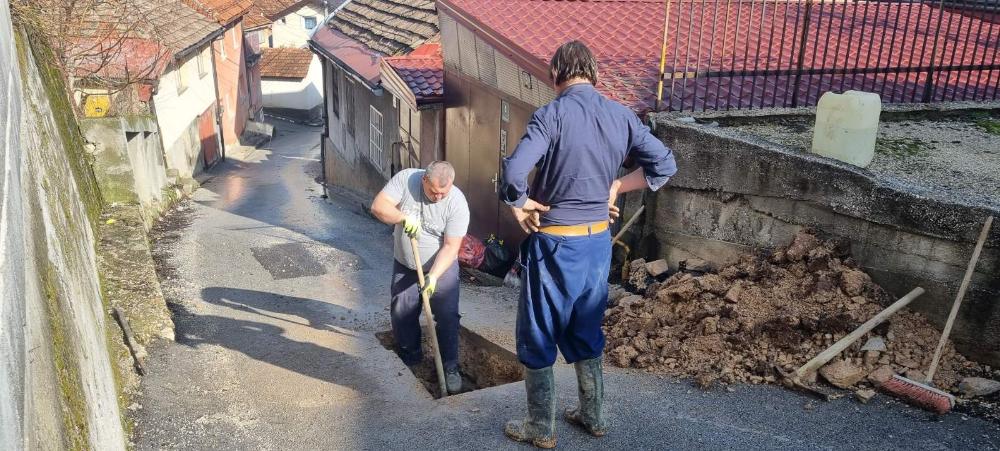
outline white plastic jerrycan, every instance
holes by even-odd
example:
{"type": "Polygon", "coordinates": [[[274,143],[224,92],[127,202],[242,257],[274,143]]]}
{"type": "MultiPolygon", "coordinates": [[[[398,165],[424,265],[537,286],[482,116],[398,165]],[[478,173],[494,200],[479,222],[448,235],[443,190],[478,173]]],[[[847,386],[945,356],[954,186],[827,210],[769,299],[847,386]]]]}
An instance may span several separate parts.
{"type": "Polygon", "coordinates": [[[817,106],[816,119],[812,144],[812,152],[862,167],[867,167],[873,160],[881,107],[881,100],[879,94],[857,91],[848,91],[842,94],[827,92],[820,99],[817,106]]]}

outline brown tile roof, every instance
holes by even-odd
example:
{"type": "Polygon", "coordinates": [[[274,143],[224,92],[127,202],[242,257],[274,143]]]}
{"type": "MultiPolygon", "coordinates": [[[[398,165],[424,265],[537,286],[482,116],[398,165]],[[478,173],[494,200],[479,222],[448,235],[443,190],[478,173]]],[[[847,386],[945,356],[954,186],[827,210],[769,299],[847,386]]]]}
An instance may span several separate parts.
{"type": "Polygon", "coordinates": [[[305,78],[308,74],[313,55],[311,51],[307,49],[289,48],[264,48],[260,64],[261,78],[274,78],[301,79],[305,78]]]}
{"type": "Polygon", "coordinates": [[[408,55],[388,57],[384,59],[407,85],[413,93],[418,104],[437,101],[443,97],[444,91],[444,70],[440,44],[434,43],[422,46],[408,55]]]}
{"type": "Polygon", "coordinates": [[[271,25],[273,22],[261,9],[257,4],[252,5],[243,19],[243,25],[245,30],[251,30],[265,27],[271,25]]]}
{"type": "Polygon", "coordinates": [[[386,55],[396,55],[405,54],[434,38],[438,35],[437,15],[434,0],[354,0],[347,3],[328,23],[329,27],[374,50],[386,55]]]}
{"type": "Polygon", "coordinates": [[[183,0],[190,6],[211,18],[222,25],[228,25],[246,14],[252,5],[254,0],[183,0]]]}
{"type": "Polygon", "coordinates": [[[147,36],[160,42],[176,55],[197,45],[216,32],[220,30],[220,25],[207,18],[180,0],[143,0],[136,3],[149,27],[147,32],[147,36]]]}

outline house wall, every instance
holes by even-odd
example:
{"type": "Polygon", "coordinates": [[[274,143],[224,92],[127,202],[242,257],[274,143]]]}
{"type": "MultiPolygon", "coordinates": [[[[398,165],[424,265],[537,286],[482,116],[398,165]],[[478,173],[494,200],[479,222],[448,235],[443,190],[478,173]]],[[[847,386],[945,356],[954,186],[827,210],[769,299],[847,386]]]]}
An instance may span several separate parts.
{"type": "Polygon", "coordinates": [[[536,108],[554,99],[556,93],[543,81],[536,78],[446,14],[439,14],[445,68],[445,158],[456,167],[456,184],[462,188],[472,204],[479,206],[471,211],[470,234],[483,238],[493,235],[502,237],[509,246],[514,246],[525,236],[498,197],[501,159],[512,152],[523,134],[530,116],[536,108]]]}
{"type": "Polygon", "coordinates": [[[392,96],[387,93],[378,97],[362,83],[349,76],[338,66],[324,59],[326,66],[326,100],[328,131],[322,142],[327,184],[348,189],[369,198],[373,198],[382,188],[391,175],[392,165],[390,148],[394,143],[399,142],[397,108],[392,105],[392,96]],[[373,105],[382,115],[382,131],[381,156],[372,157],[370,149],[370,109],[373,105]]]}
{"type": "Polygon", "coordinates": [[[274,79],[270,78],[262,80],[263,106],[269,109],[292,110],[299,110],[301,116],[311,119],[317,119],[322,115],[323,95],[322,64],[318,56],[313,55],[307,76],[301,80],[287,79],[274,79]]]}
{"type": "Polygon", "coordinates": [[[248,53],[256,56],[256,61],[249,65],[247,74],[247,78],[249,102],[249,120],[263,121],[261,112],[263,107],[262,82],[260,64],[261,47],[258,33],[254,32],[250,32],[245,34],[244,38],[248,53]]]}
{"type": "Polygon", "coordinates": [[[153,97],[153,102],[161,137],[167,169],[176,169],[180,177],[191,177],[205,166],[202,156],[202,148],[198,133],[198,118],[205,113],[214,115],[215,95],[214,67],[211,63],[211,49],[206,44],[197,54],[171,66],[160,78],[159,85],[153,97]],[[182,77],[184,81],[184,89],[179,84],[182,77]],[[202,58],[200,74],[198,58],[202,58]]]}
{"type": "Polygon", "coordinates": [[[250,95],[248,90],[247,71],[245,60],[242,21],[238,21],[227,29],[223,35],[212,44],[215,54],[219,99],[222,118],[221,124],[223,140],[226,146],[233,146],[238,145],[238,140],[244,129],[246,121],[251,115],[250,95]]]}
{"type": "Polygon", "coordinates": [[[308,4],[297,10],[275,21],[271,29],[272,47],[288,47],[301,48],[306,46],[309,35],[312,29],[304,27],[304,21],[306,17],[315,17],[317,26],[321,23],[326,15],[322,3],[317,2],[313,4],[308,4]]]}

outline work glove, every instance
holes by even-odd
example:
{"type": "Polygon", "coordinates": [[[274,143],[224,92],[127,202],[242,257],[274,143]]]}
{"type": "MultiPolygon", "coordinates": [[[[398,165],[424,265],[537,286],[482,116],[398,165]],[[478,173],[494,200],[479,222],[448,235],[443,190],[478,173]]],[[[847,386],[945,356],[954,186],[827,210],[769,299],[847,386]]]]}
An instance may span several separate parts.
{"type": "Polygon", "coordinates": [[[420,223],[417,217],[412,215],[408,215],[404,217],[402,224],[404,232],[411,238],[416,237],[420,229],[420,223]]]}
{"type": "Polygon", "coordinates": [[[432,297],[436,289],[437,278],[436,276],[428,275],[425,280],[425,284],[422,288],[422,294],[428,297],[428,299],[432,297]]]}

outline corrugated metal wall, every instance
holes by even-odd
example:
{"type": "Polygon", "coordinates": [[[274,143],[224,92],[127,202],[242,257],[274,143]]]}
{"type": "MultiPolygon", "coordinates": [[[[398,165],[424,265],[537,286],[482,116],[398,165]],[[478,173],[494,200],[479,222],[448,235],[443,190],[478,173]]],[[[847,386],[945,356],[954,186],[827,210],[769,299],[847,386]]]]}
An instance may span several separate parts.
{"type": "Polygon", "coordinates": [[[467,28],[459,24],[451,17],[441,13],[439,17],[442,36],[443,52],[446,67],[452,69],[532,105],[539,107],[554,99],[555,94],[545,81],[531,75],[467,28]]]}

